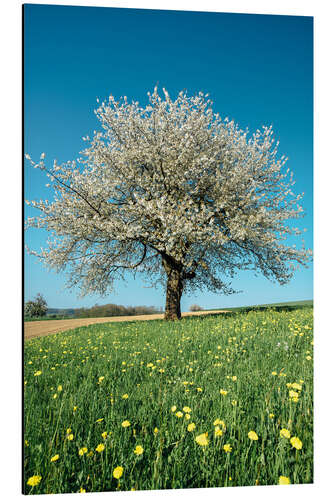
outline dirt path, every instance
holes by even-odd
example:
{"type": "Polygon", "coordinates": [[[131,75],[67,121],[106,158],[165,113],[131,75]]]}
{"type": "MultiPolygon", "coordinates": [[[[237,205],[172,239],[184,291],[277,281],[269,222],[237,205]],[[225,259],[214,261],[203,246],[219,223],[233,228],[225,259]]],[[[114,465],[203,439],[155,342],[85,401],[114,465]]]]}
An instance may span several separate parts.
{"type": "MultiPolygon", "coordinates": [[[[155,314],[151,315],[125,316],[114,317],[92,318],[73,319],[63,320],[52,320],[40,321],[24,322],[24,338],[27,340],[35,337],[44,336],[57,333],[82,326],[85,326],[98,323],[114,322],[146,320],[163,319],[163,314],[155,314]]],[[[230,312],[225,310],[218,310],[216,311],[210,311],[188,312],[183,313],[182,316],[191,316],[223,313],[230,312]]]]}

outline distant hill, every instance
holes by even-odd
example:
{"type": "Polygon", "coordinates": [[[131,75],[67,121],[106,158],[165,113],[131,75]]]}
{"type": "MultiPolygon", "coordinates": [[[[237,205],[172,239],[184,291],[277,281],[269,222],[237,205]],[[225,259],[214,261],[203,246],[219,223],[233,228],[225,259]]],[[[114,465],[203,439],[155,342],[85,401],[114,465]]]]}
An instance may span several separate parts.
{"type": "MultiPolygon", "coordinates": [[[[274,308],[281,309],[293,309],[305,307],[313,307],[313,300],[303,300],[299,301],[293,301],[283,302],[264,304],[259,304],[246,306],[232,307],[223,307],[227,310],[234,311],[234,312],[241,311],[246,311],[258,309],[274,308]]],[[[222,308],[217,308],[215,309],[211,309],[212,311],[217,310],[222,308]]]]}

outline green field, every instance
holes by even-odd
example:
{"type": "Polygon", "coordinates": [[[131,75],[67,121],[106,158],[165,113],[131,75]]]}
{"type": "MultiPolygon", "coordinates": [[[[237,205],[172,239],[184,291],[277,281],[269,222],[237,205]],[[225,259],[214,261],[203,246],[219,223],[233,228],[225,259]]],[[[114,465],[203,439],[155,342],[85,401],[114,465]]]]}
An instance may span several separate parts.
{"type": "Polygon", "coordinates": [[[25,343],[24,368],[24,450],[24,477],[25,493],[60,493],[85,491],[136,490],[278,484],[282,475],[292,483],[311,483],[313,479],[313,309],[308,307],[289,311],[267,311],[238,312],[229,316],[192,317],[173,323],[161,321],[106,323],[30,340],[25,343]]]}

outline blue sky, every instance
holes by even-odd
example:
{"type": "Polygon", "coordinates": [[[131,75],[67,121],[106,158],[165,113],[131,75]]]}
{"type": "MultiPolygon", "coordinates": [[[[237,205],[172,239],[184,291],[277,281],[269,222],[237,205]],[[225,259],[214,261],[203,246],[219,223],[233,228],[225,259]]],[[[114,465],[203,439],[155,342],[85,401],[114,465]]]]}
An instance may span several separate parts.
{"type": "MultiPolygon", "coordinates": [[[[144,104],[147,91],[152,90],[156,83],[166,88],[173,97],[184,88],[191,94],[201,90],[209,93],[216,111],[235,120],[242,128],[249,127],[250,133],[263,125],[272,125],[280,145],[279,151],[289,157],[288,165],[294,173],[297,192],[304,192],[303,204],[307,216],[296,224],[308,230],[304,237],[306,247],[312,247],[313,161],[313,81],[312,40],[313,20],[309,17],[162,11],[83,7],[65,7],[27,4],[25,8],[25,126],[24,149],[36,160],[44,151],[49,162],[75,159],[84,147],[82,136],[91,134],[99,125],[93,112],[96,106],[96,98],[104,99],[111,93],[117,97],[126,95],[144,104]]],[[[43,294],[50,307],[79,307],[112,302],[127,305],[147,304],[164,307],[164,291],[147,288],[137,279],[117,284],[117,293],[106,297],[90,296],[79,300],[75,292],[64,290],[65,276],[48,272],[36,258],[25,255],[25,300],[31,299],[39,292],[43,294]]],[[[279,286],[249,272],[242,272],[233,282],[234,287],[244,292],[227,297],[206,292],[182,299],[182,309],[186,311],[193,302],[206,307],[225,307],[292,300],[310,299],[313,295],[312,266],[297,271],[289,285],[279,286]]],[[[50,192],[45,186],[47,178],[27,163],[25,170],[25,199],[50,198],[50,192]]],[[[35,249],[46,246],[47,233],[30,229],[25,235],[25,243],[35,249]]],[[[26,215],[35,215],[34,210],[26,207],[26,215]]]]}

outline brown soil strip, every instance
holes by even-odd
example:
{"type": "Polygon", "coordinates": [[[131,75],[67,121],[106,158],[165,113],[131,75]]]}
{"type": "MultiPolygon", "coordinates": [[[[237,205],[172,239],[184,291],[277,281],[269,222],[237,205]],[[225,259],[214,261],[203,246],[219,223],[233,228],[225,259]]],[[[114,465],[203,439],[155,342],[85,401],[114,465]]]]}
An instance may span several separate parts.
{"type": "MultiPolygon", "coordinates": [[[[27,340],[35,337],[44,336],[61,332],[83,326],[100,323],[147,320],[163,319],[163,314],[153,314],[151,315],[125,316],[114,317],[92,318],[73,319],[63,320],[53,320],[25,322],[24,325],[24,338],[27,340]]],[[[192,316],[212,314],[225,313],[230,312],[225,310],[219,310],[215,311],[210,311],[188,312],[183,313],[182,316],[192,316]]]]}

